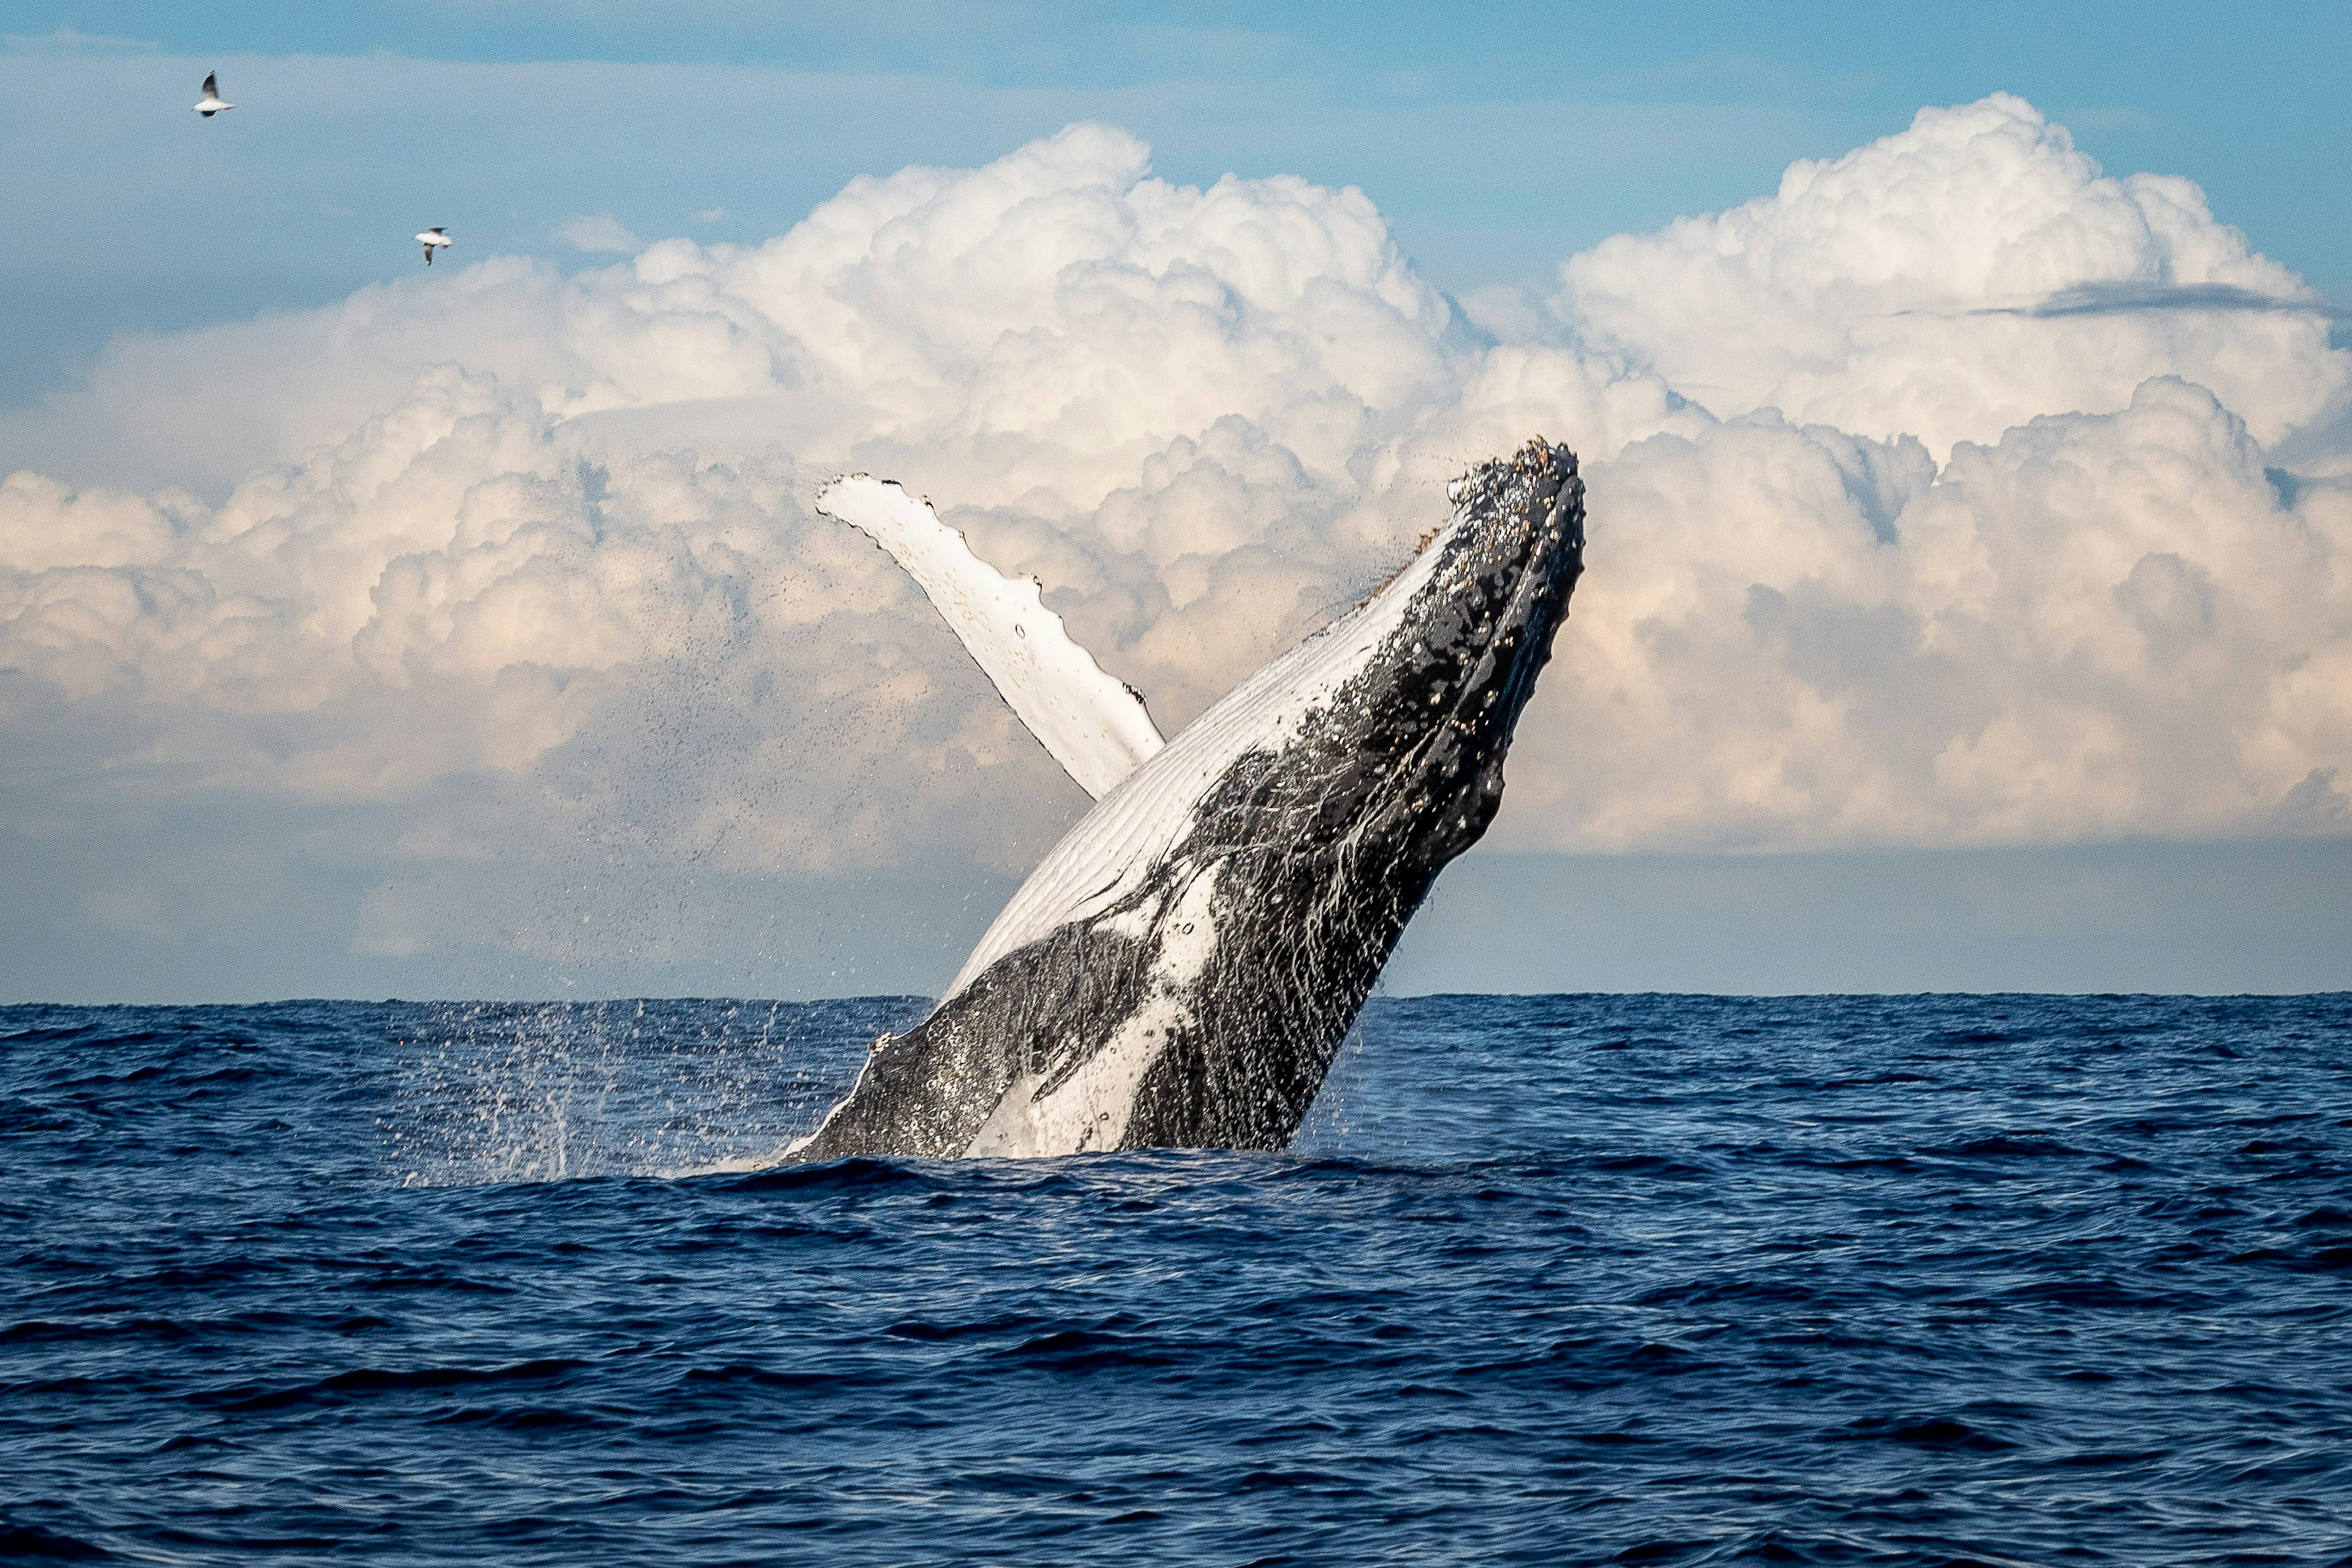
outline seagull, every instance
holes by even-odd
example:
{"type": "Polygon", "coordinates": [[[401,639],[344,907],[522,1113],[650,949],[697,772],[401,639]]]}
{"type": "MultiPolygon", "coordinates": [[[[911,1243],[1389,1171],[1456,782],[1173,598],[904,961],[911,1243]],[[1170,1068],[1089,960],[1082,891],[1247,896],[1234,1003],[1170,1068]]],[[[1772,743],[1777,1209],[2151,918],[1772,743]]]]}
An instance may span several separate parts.
{"type": "Polygon", "coordinates": [[[453,243],[442,226],[434,226],[419,233],[414,237],[423,245],[425,262],[429,267],[432,263],[434,252],[436,247],[447,247],[453,243]]]}
{"type": "Polygon", "coordinates": [[[224,100],[217,95],[216,72],[211,72],[204,79],[201,100],[194,106],[194,110],[207,118],[213,117],[218,111],[234,108],[234,104],[224,100]]]}

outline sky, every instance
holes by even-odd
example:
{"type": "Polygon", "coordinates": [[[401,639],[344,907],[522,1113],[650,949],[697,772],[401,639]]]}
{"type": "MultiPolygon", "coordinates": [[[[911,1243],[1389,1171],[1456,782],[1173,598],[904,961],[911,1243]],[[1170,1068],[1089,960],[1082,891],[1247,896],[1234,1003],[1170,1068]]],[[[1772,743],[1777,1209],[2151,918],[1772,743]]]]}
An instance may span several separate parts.
{"type": "Polygon", "coordinates": [[[1979,6],[1924,25],[1871,6],[1452,8],[941,6],[785,16],[749,5],[48,5],[33,1],[0,34],[0,189],[15,236],[0,273],[0,999],[205,1000],[292,994],[831,994],[936,989],[1021,874],[1084,805],[882,558],[808,508],[816,483],[853,465],[923,486],[992,562],[1037,575],[1075,631],[1172,727],[1394,570],[1461,468],[1538,429],[1580,449],[1592,485],[1592,566],[1518,743],[1491,844],[1448,875],[1391,973],[1400,989],[2317,989],[2352,984],[2352,194],[2336,67],[2352,37],[2343,7],[1979,6]],[[238,109],[205,121],[187,111],[208,68],[238,109]],[[433,223],[457,240],[428,271],[409,234],[433,223]]]}

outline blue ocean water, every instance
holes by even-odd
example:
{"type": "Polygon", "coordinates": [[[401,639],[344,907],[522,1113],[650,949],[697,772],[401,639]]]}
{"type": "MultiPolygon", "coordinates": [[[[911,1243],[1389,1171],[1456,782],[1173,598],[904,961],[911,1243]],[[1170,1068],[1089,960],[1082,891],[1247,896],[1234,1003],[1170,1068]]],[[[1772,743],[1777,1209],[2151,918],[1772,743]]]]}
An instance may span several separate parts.
{"type": "Polygon", "coordinates": [[[2284,999],[1489,997],[1376,1000],[1291,1153],[1148,1152],[1019,1164],[867,1162],[744,1174],[831,1102],[875,1034],[919,1014],[916,1000],[519,1006],[320,1003],[245,1008],[0,1008],[0,1556],[171,1563],[2316,1563],[2352,1561],[2352,995],[2284,999]]]}

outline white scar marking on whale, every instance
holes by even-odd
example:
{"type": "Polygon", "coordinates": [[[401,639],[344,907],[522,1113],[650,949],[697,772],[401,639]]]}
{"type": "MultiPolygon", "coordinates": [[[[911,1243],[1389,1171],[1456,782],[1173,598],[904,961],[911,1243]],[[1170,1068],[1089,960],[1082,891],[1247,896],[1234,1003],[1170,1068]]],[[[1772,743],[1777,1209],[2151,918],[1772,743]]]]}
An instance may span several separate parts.
{"type": "Polygon", "coordinates": [[[1216,949],[1213,900],[1222,862],[1214,862],[1192,878],[1166,920],[1158,922],[1162,940],[1149,974],[1147,997],[1102,1047],[1049,1094],[1037,1095],[1045,1075],[1029,1072],[1015,1079],[963,1152],[968,1157],[1030,1158],[1121,1146],[1144,1074],[1161,1057],[1173,1032],[1195,1022],[1188,999],[1216,949]]]}
{"type": "Polygon", "coordinates": [[[1009,578],[973,554],[962,533],[941,523],[928,502],[911,497],[898,485],[860,475],[835,479],[818,493],[816,510],[858,528],[883,547],[911,575],[1020,719],[1077,783],[1097,800],[1162,749],[1164,742],[1138,693],[1103,670],[1090,653],[1069,637],[1059,616],[1043,605],[1039,584],[1032,578],[1009,578]]]}
{"type": "Polygon", "coordinates": [[[1148,939],[1159,921],[1160,910],[1158,903],[1143,902],[1129,909],[1107,915],[1096,922],[1097,930],[1139,941],[1148,939]]]}

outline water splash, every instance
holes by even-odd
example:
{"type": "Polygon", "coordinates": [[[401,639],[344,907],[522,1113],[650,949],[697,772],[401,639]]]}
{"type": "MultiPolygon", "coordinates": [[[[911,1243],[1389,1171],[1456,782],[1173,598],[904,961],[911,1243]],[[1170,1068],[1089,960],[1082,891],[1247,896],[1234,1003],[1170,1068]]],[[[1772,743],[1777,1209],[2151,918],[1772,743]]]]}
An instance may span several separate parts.
{"type": "Polygon", "coordinates": [[[635,1000],[583,1003],[450,1003],[415,1007],[398,1021],[393,1042],[397,1067],[392,1110],[378,1120],[387,1163],[402,1185],[441,1185],[548,1181],[606,1175],[672,1175],[765,1165],[810,1128],[854,1078],[865,1042],[919,1016],[928,1004],[912,997],[815,1003],[635,1000]]]}

